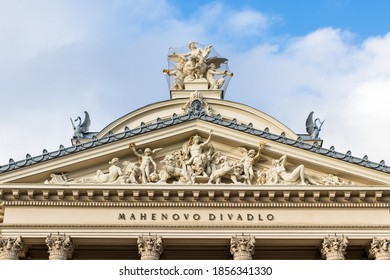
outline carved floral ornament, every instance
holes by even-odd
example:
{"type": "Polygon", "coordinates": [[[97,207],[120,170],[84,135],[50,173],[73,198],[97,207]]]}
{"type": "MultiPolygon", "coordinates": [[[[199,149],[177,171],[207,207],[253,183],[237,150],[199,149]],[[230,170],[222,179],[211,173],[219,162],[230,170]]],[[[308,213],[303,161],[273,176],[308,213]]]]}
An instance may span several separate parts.
{"type": "Polygon", "coordinates": [[[348,238],[344,236],[345,235],[339,236],[336,235],[332,236],[328,235],[330,236],[325,237],[323,241],[322,246],[321,252],[323,257],[324,258],[328,260],[344,260],[345,258],[346,250],[348,242],[348,238]]]}
{"type": "Polygon", "coordinates": [[[57,234],[51,234],[46,238],[45,242],[48,248],[49,258],[51,260],[66,260],[71,258],[73,253],[74,248],[73,243],[70,237],[65,235],[66,234],[60,235],[59,233],[57,234]]]}
{"type": "Polygon", "coordinates": [[[288,156],[284,155],[278,159],[268,159],[262,153],[266,148],[266,143],[259,142],[257,149],[249,149],[242,147],[237,147],[243,156],[235,161],[221,151],[216,151],[212,143],[213,131],[211,130],[206,140],[195,134],[182,144],[182,148],[165,155],[161,161],[156,161],[156,155],[160,155],[165,149],[161,147],[153,149],[147,147],[141,150],[135,143],[129,143],[129,156],[134,155],[138,159],[134,161],[122,161],[118,158],[114,158],[108,162],[108,171],[97,170],[94,175],[77,178],[71,178],[65,173],[56,174],[52,173],[49,179],[44,182],[48,184],[70,184],[74,183],[113,184],[145,184],[154,183],[165,184],[169,183],[192,184],[196,183],[211,184],[223,184],[292,185],[296,184],[307,185],[342,185],[351,184],[332,174],[324,174],[322,178],[315,178],[308,175],[303,164],[293,167],[287,166],[288,156]]]}
{"type": "Polygon", "coordinates": [[[369,252],[370,257],[374,258],[377,260],[390,260],[390,240],[388,239],[383,239],[374,237],[374,239],[372,240],[369,252]]]}
{"type": "Polygon", "coordinates": [[[251,260],[255,250],[255,237],[251,236],[246,236],[242,235],[244,236],[235,236],[231,238],[230,247],[230,251],[233,256],[234,260],[251,260]]]}
{"type": "Polygon", "coordinates": [[[24,245],[23,241],[21,237],[13,238],[8,238],[0,237],[0,260],[18,260],[19,256],[20,253],[24,251],[24,245]]]}
{"type": "Polygon", "coordinates": [[[138,249],[138,251],[141,257],[141,260],[156,260],[160,259],[160,257],[163,251],[163,246],[162,237],[160,236],[140,236],[137,241],[138,249]]]}

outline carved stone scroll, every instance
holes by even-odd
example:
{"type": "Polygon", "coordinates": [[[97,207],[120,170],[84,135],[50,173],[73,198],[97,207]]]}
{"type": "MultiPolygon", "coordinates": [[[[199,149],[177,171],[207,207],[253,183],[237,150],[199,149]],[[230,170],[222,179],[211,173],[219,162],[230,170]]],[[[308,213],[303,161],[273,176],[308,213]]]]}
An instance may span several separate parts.
{"type": "Polygon", "coordinates": [[[348,242],[348,241],[347,237],[334,235],[335,236],[329,236],[324,238],[321,251],[323,257],[327,260],[344,260],[345,258],[346,250],[348,242]]]}
{"type": "Polygon", "coordinates": [[[1,237],[0,240],[0,260],[18,260],[19,253],[23,251],[24,250],[24,246],[23,241],[21,237],[13,238],[5,238],[1,237]]]}
{"type": "Polygon", "coordinates": [[[162,237],[154,236],[140,236],[137,241],[138,247],[138,251],[141,257],[141,260],[159,260],[161,255],[163,251],[163,248],[162,237]]]}
{"type": "Polygon", "coordinates": [[[234,260],[251,260],[255,250],[255,237],[245,236],[240,236],[238,237],[236,236],[231,238],[230,247],[230,251],[233,256],[234,260]]]}
{"type": "Polygon", "coordinates": [[[46,244],[48,247],[49,259],[52,260],[66,260],[71,258],[73,254],[74,249],[73,242],[72,242],[70,237],[63,234],[64,235],[56,234],[54,235],[50,234],[46,239],[46,244]]]}
{"type": "Polygon", "coordinates": [[[386,239],[383,239],[375,238],[375,236],[371,243],[371,248],[370,246],[369,253],[370,257],[374,258],[377,260],[390,260],[390,240],[386,239]]]}

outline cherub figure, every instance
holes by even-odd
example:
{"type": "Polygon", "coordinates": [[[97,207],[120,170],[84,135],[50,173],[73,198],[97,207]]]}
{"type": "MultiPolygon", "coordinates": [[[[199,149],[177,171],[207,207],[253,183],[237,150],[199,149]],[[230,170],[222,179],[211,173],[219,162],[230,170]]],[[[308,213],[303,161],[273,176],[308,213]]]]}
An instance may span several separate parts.
{"type": "Polygon", "coordinates": [[[245,183],[250,185],[254,177],[254,174],[253,165],[256,164],[259,159],[261,155],[261,150],[263,150],[265,146],[265,142],[259,142],[259,149],[257,153],[254,149],[250,149],[248,152],[245,148],[239,146],[239,150],[243,153],[247,154],[238,162],[243,164],[244,173],[245,177],[245,183]]]}
{"type": "Polygon", "coordinates": [[[145,149],[142,153],[142,150],[137,151],[136,149],[136,145],[132,142],[129,146],[133,151],[136,156],[140,159],[141,163],[140,162],[140,167],[142,178],[142,183],[145,184],[149,182],[152,182],[150,175],[152,173],[150,168],[151,163],[154,166],[153,173],[156,173],[156,164],[154,160],[153,159],[153,155],[159,151],[163,149],[161,148],[160,148],[152,150],[149,148],[145,148],[145,149]]]}

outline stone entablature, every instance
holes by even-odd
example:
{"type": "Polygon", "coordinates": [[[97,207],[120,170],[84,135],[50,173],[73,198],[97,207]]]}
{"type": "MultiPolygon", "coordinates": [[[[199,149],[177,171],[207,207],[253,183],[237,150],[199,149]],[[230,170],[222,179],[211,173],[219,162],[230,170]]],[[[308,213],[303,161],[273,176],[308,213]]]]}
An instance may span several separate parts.
{"type": "Polygon", "coordinates": [[[270,204],[277,203],[285,207],[311,207],[315,206],[328,207],[335,207],[340,204],[344,207],[390,207],[390,186],[296,186],[250,186],[229,184],[214,185],[210,184],[202,185],[167,185],[163,184],[131,185],[90,184],[54,185],[37,184],[29,185],[2,184],[0,190],[0,199],[3,205],[30,205],[29,201],[39,204],[42,202],[66,204],[76,202],[134,202],[138,201],[173,202],[241,202],[270,204]]]}

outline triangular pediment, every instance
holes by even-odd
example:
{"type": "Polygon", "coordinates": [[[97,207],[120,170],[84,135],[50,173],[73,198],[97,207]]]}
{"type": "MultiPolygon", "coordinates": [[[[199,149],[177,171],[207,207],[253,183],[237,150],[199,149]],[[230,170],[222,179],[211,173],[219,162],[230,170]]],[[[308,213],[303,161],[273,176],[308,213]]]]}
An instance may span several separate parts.
{"type": "Polygon", "coordinates": [[[307,184],[334,185],[385,185],[390,184],[390,175],[384,172],[342,160],[288,143],[289,139],[284,137],[284,144],[281,138],[274,140],[270,139],[272,134],[257,135],[253,132],[253,128],[245,130],[198,118],[194,118],[158,129],[119,139],[91,147],[66,155],[6,172],[0,175],[1,183],[15,183],[94,184],[143,184],[142,175],[140,171],[142,160],[136,156],[130,146],[131,142],[136,145],[136,151],[143,152],[148,148],[152,150],[159,149],[152,157],[157,166],[156,173],[151,162],[149,166],[149,174],[160,174],[158,178],[147,179],[146,184],[169,184],[173,183],[194,184],[220,183],[225,184],[248,184],[257,185],[300,185],[303,181],[307,184]],[[205,169],[203,174],[191,165],[197,165],[193,162],[188,162],[183,165],[175,164],[175,168],[185,170],[183,174],[169,175],[166,179],[161,179],[167,167],[163,161],[180,152],[183,157],[183,161],[190,161],[191,153],[184,155],[184,149],[190,149],[190,141],[196,134],[201,137],[201,144],[205,142],[209,136],[210,131],[213,131],[209,144],[205,144],[201,151],[197,151],[207,164],[201,168],[205,169]],[[261,150],[259,159],[254,161],[253,165],[245,159],[249,150],[254,150],[256,155],[259,149],[259,143],[266,143],[261,150]],[[116,165],[121,174],[110,177],[110,166],[116,165]],[[135,178],[129,178],[132,171],[135,178]],[[227,160],[231,168],[224,164],[227,160]],[[249,171],[251,179],[247,179],[249,171]],[[210,177],[216,177],[210,182],[210,177]],[[211,174],[218,170],[217,174],[211,174]],[[279,174],[275,174],[276,169],[279,174]]]}

